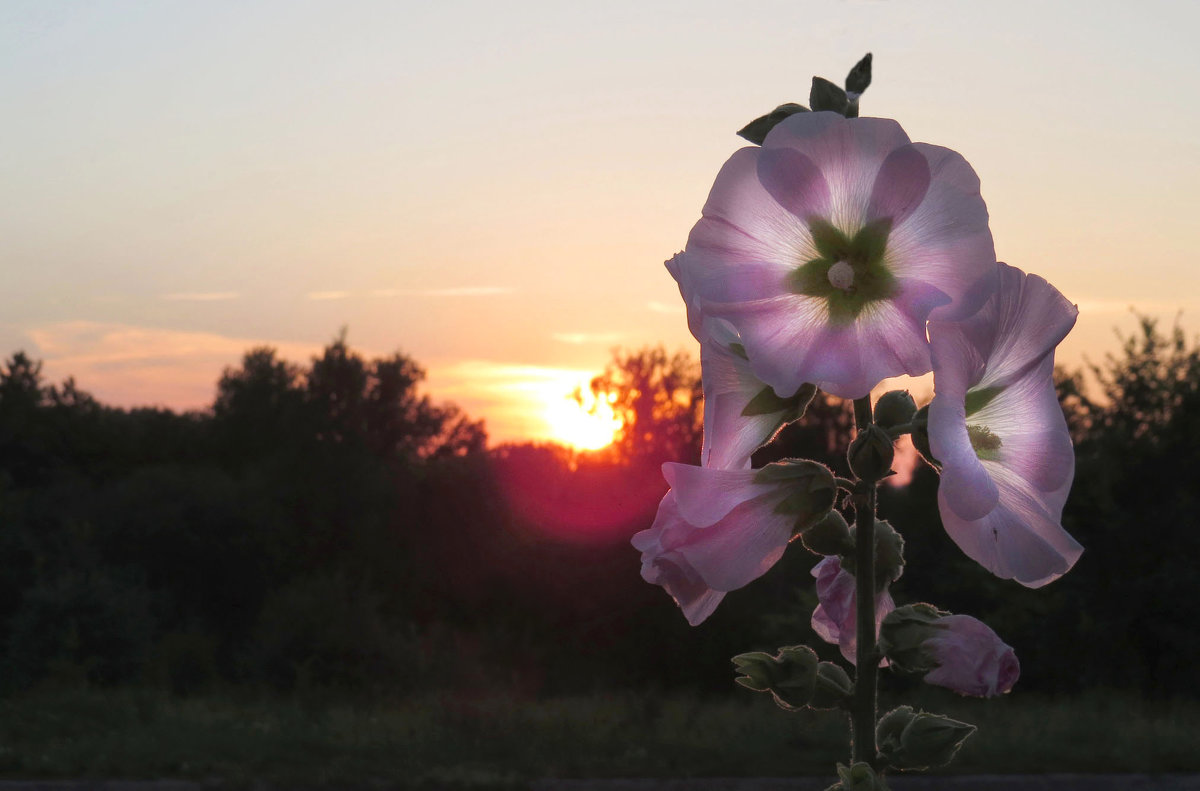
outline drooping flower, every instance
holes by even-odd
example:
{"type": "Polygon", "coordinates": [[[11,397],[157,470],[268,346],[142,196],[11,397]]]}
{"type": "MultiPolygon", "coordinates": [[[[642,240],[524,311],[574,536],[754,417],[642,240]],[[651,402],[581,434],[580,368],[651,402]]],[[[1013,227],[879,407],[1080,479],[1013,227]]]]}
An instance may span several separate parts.
{"type": "MultiPolygon", "coordinates": [[[[855,663],[857,642],[856,627],[856,578],[842,567],[839,557],[831,555],[826,557],[814,566],[812,573],[816,580],[816,587],[819,603],[812,614],[811,625],[815,632],[825,641],[838,646],[843,656],[851,663],[855,663]]],[[[876,632],[887,614],[895,609],[895,603],[886,589],[876,595],[876,632]]]]}
{"type": "Polygon", "coordinates": [[[990,697],[1009,692],[1015,684],[1020,674],[1020,666],[1013,649],[1002,641],[990,627],[972,616],[950,614],[924,603],[899,607],[885,618],[882,625],[879,646],[895,667],[908,672],[922,673],[927,683],[945,687],[964,695],[990,697]]]}
{"type": "Polygon", "coordinates": [[[641,552],[643,579],[662,586],[677,601],[691,625],[697,625],[711,614],[726,592],[740,588],[763,574],[779,560],[797,528],[803,528],[823,517],[831,508],[836,488],[829,468],[811,461],[788,461],[768,465],[758,470],[743,469],[725,470],[669,462],[663,465],[663,473],[672,489],[662,499],[652,527],[634,535],[632,545],[641,552]]]}
{"type": "Polygon", "coordinates": [[[995,256],[977,176],[963,158],[951,150],[925,144],[912,144],[898,124],[887,119],[847,119],[835,113],[798,113],[775,126],[761,147],[742,148],[722,167],[684,254],[668,263],[688,306],[690,327],[696,334],[699,314],[727,319],[737,331],[755,375],[786,398],[807,382],[846,399],[862,397],[884,377],[929,372],[931,364],[925,329],[926,318],[959,319],[974,312],[994,288],[995,256]]]}
{"type": "Polygon", "coordinates": [[[942,466],[938,500],[943,523],[952,539],[969,556],[1001,578],[1011,578],[1028,587],[1040,587],[1070,570],[1083,549],[1060,525],[1061,513],[1073,478],[1074,456],[1070,436],[1053,384],[1053,350],[1075,323],[1078,310],[1044,279],[1001,264],[999,290],[977,314],[961,322],[929,322],[936,393],[928,411],[929,448],[942,466]]]}

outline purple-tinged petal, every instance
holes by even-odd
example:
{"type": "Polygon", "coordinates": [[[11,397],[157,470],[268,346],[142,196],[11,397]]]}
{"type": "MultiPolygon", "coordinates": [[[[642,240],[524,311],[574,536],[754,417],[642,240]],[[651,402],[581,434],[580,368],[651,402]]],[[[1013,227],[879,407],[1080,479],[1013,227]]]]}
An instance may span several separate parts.
{"type": "Polygon", "coordinates": [[[760,498],[742,503],[717,524],[696,530],[689,541],[679,546],[676,550],[704,581],[707,586],[718,591],[731,591],[744,586],[769,570],[782,556],[791,538],[795,515],[774,513],[773,503],[760,498]]]}
{"type": "Polygon", "coordinates": [[[794,149],[786,148],[762,149],[757,161],[757,173],[762,186],[778,204],[805,223],[813,216],[819,216],[827,213],[829,204],[829,187],[821,172],[808,156],[794,149]]]}
{"type": "Polygon", "coordinates": [[[724,597],[724,592],[711,590],[684,558],[672,548],[685,540],[694,529],[687,525],[679,514],[673,492],[668,492],[661,502],[652,527],[636,534],[632,541],[635,548],[642,552],[642,577],[648,582],[662,586],[681,608],[690,625],[697,625],[708,617],[724,597]]]}
{"type": "Polygon", "coordinates": [[[679,512],[688,523],[698,528],[706,528],[722,520],[732,511],[747,501],[770,495],[779,489],[777,484],[756,482],[757,470],[725,470],[702,467],[673,462],[667,462],[662,465],[663,474],[671,488],[675,491],[679,512]]]}
{"type": "MultiPolygon", "coordinates": [[[[829,643],[838,645],[841,653],[852,664],[856,663],[857,630],[856,621],[856,581],[854,576],[843,569],[837,556],[827,556],[813,567],[811,574],[816,578],[816,587],[819,603],[812,615],[811,626],[819,637],[829,643]]],[[[885,590],[876,596],[876,638],[883,619],[896,607],[889,592],[885,590]]]]}
{"type": "Polygon", "coordinates": [[[921,204],[927,193],[932,179],[929,164],[924,155],[915,146],[909,145],[892,150],[884,161],[875,179],[868,209],[868,219],[889,218],[898,226],[921,204]]]}
{"type": "Polygon", "coordinates": [[[1084,550],[1060,525],[1057,517],[1048,511],[1043,495],[1023,479],[996,462],[983,462],[998,491],[997,506],[980,519],[971,520],[960,518],[946,502],[945,480],[939,488],[939,503],[943,524],[951,538],[970,557],[1000,578],[1013,579],[1029,588],[1041,587],[1068,572],[1084,550]]]}
{"type": "MultiPolygon", "coordinates": [[[[971,443],[965,417],[963,401],[944,394],[939,388],[929,406],[928,427],[930,450],[942,465],[939,498],[961,520],[974,520],[982,518],[995,508],[999,500],[999,490],[984,467],[971,443]]],[[[935,368],[935,387],[939,387],[938,375],[935,368]]],[[[947,517],[943,510],[943,523],[947,517]]]]}
{"type": "Polygon", "coordinates": [[[926,674],[923,679],[928,683],[945,687],[964,695],[990,697],[1009,692],[1019,677],[1020,667],[1014,650],[1000,639],[987,625],[972,617],[964,615],[951,615],[938,619],[935,636],[923,642],[922,648],[928,650],[938,667],[926,674]]]}

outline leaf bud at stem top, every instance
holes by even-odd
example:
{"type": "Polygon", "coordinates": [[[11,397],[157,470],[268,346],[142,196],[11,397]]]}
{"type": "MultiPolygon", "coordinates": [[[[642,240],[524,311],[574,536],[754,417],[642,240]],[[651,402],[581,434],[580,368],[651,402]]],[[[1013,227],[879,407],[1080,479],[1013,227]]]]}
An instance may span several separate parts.
{"type": "Polygon", "coordinates": [[[877,425],[871,424],[860,430],[850,445],[847,457],[851,471],[861,480],[874,482],[888,476],[894,457],[893,441],[886,430],[877,425]]]}
{"type": "Polygon", "coordinates": [[[874,405],[874,417],[875,423],[883,428],[888,429],[908,423],[912,420],[917,410],[915,401],[907,390],[893,390],[882,395],[874,405]]]}

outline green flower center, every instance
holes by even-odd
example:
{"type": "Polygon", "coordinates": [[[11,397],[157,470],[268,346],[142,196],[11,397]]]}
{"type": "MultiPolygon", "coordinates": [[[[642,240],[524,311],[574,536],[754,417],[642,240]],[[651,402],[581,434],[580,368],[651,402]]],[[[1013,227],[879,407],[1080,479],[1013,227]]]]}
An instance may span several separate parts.
{"type": "Polygon", "coordinates": [[[999,451],[1003,444],[1001,438],[995,434],[987,426],[968,425],[967,429],[970,442],[978,458],[982,460],[997,461],[1000,455],[999,451]]]}
{"type": "Polygon", "coordinates": [[[826,299],[830,321],[835,324],[851,324],[870,303],[890,298],[898,291],[895,278],[884,264],[887,242],[892,226],[891,218],[883,218],[867,223],[851,237],[823,218],[809,218],[809,226],[819,256],[798,266],[789,276],[789,287],[793,293],[826,299]]]}

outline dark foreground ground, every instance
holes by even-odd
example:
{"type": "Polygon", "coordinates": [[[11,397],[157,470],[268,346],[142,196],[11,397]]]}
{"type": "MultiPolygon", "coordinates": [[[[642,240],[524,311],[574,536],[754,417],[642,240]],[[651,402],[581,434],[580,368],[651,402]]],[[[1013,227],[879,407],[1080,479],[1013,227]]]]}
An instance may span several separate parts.
{"type": "MultiPolygon", "coordinates": [[[[1170,775],[1129,774],[1115,775],[1051,774],[1047,775],[976,775],[945,777],[895,777],[888,780],[893,791],[1200,791],[1200,774],[1170,775]]],[[[650,779],[544,780],[509,789],[527,788],[531,791],[822,791],[832,784],[832,779],[818,778],[708,778],[704,779],[650,779]]],[[[77,781],[0,781],[0,791],[221,791],[222,785],[179,781],[77,781]]],[[[270,787],[262,786],[258,791],[265,791],[270,787]]],[[[428,791],[438,791],[434,786],[428,791]]]]}

